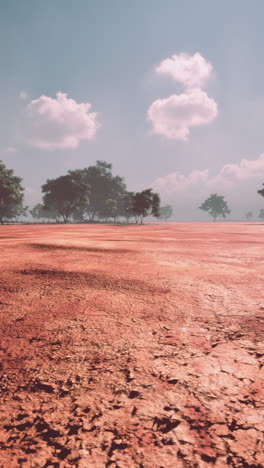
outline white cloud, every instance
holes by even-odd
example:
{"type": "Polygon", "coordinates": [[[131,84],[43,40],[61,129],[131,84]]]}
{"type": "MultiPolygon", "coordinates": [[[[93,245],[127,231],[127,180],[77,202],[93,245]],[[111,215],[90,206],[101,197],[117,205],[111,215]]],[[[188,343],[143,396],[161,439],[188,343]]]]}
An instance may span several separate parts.
{"type": "MultiPolygon", "coordinates": [[[[257,190],[260,189],[264,180],[264,154],[262,154],[254,160],[242,159],[236,164],[225,164],[216,175],[211,175],[208,169],[202,170],[193,170],[189,174],[185,175],[180,172],[175,172],[159,178],[152,182],[152,187],[161,194],[162,201],[171,203],[176,209],[175,211],[185,216],[186,212],[191,217],[199,216],[199,212],[197,208],[202,201],[212,193],[216,192],[226,197],[231,207],[234,214],[238,213],[243,216],[247,209],[259,210],[263,205],[263,199],[257,194],[257,190]]],[[[257,217],[257,211],[255,213],[257,217]]]]}
{"type": "Polygon", "coordinates": [[[257,159],[253,160],[242,159],[238,164],[225,164],[219,173],[214,180],[216,182],[221,182],[225,183],[232,184],[236,181],[245,181],[249,179],[257,179],[260,177],[264,176],[264,154],[261,154],[257,159]]]}
{"type": "Polygon", "coordinates": [[[181,174],[183,173],[177,172],[171,173],[164,177],[160,177],[153,182],[153,186],[158,190],[165,192],[169,195],[175,192],[183,192],[196,185],[198,186],[207,182],[209,178],[209,172],[207,169],[202,171],[200,170],[195,170],[191,172],[187,175],[181,174]]]}
{"type": "Polygon", "coordinates": [[[20,99],[25,100],[29,99],[27,98],[29,97],[27,92],[22,90],[19,94],[20,99]]]}
{"type": "Polygon", "coordinates": [[[82,140],[91,140],[95,135],[100,125],[97,119],[97,114],[91,111],[91,103],[77,103],[74,99],[68,98],[67,93],[58,92],[55,99],[48,96],[42,95],[37,99],[30,102],[27,107],[28,113],[28,126],[29,135],[27,142],[33,146],[42,149],[52,150],[59,149],[76,148],[82,140]]]}
{"type": "Polygon", "coordinates": [[[173,198],[174,194],[185,193],[187,194],[195,188],[199,191],[203,191],[235,188],[239,182],[244,184],[244,182],[252,180],[256,181],[264,179],[264,154],[261,154],[257,159],[253,160],[243,159],[238,163],[228,164],[224,165],[220,171],[214,176],[210,175],[209,170],[193,170],[187,175],[177,172],[166,175],[168,176],[158,178],[152,184],[155,189],[166,195],[166,198],[173,198]]]}
{"type": "Polygon", "coordinates": [[[160,74],[168,75],[183,86],[185,90],[182,94],[175,94],[163,99],[158,99],[151,104],[147,114],[148,118],[152,123],[153,133],[163,136],[167,138],[182,141],[187,141],[192,127],[196,127],[209,124],[215,119],[218,113],[217,103],[205,93],[202,88],[212,76],[213,66],[198,52],[193,55],[182,53],[163,60],[156,68],[156,72],[160,74]]]}
{"type": "Polygon", "coordinates": [[[207,61],[201,54],[197,52],[193,56],[186,53],[182,53],[178,55],[173,55],[173,56],[162,61],[156,69],[157,73],[168,75],[178,82],[182,84],[186,88],[200,88],[204,86],[212,75],[213,68],[210,62],[207,61]]]}
{"type": "Polygon", "coordinates": [[[170,97],[163,99],[159,99],[153,102],[150,107],[147,114],[149,119],[152,123],[153,129],[153,133],[163,136],[169,139],[173,139],[183,141],[187,141],[190,132],[190,128],[205,125],[211,123],[216,117],[218,112],[216,102],[203,91],[199,89],[194,89],[189,92],[183,93],[179,95],[171,95],[170,97]]]}
{"type": "Polygon", "coordinates": [[[17,150],[16,147],[10,146],[8,147],[7,147],[6,151],[10,153],[14,153],[18,151],[17,150]]]}

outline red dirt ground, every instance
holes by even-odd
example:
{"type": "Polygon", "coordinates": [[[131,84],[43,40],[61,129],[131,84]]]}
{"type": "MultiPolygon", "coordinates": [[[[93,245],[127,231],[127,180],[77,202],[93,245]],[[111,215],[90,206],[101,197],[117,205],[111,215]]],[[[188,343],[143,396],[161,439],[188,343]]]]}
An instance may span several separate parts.
{"type": "Polygon", "coordinates": [[[264,410],[263,282],[264,224],[181,224],[164,224],[139,226],[100,226],[96,225],[42,226],[0,226],[0,235],[1,399],[0,466],[5,468],[24,467],[138,468],[231,467],[259,468],[264,466],[263,449],[264,410]]]}

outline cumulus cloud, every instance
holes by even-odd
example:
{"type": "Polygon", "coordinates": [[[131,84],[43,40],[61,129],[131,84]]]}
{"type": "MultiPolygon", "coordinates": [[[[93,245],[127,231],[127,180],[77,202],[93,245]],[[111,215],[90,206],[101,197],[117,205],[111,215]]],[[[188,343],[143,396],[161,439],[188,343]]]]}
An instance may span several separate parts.
{"type": "Polygon", "coordinates": [[[77,148],[79,144],[82,140],[91,140],[95,136],[100,125],[97,119],[97,112],[91,112],[91,103],[78,103],[73,99],[69,98],[66,93],[58,92],[55,98],[43,95],[37,99],[30,102],[27,107],[28,115],[28,131],[29,135],[27,139],[28,143],[37,148],[51,150],[77,148]]]}
{"type": "Polygon", "coordinates": [[[264,176],[264,154],[261,154],[257,159],[253,160],[243,159],[237,164],[225,164],[216,175],[210,175],[209,170],[192,170],[189,174],[185,175],[179,172],[170,173],[167,176],[156,179],[152,184],[155,189],[159,191],[168,198],[174,198],[174,195],[182,193],[189,194],[191,189],[191,194],[193,197],[193,189],[197,190],[201,192],[213,190],[217,190],[235,188],[238,183],[253,180],[255,181],[262,180],[264,176]]]}
{"type": "Polygon", "coordinates": [[[206,168],[206,170],[193,170],[187,175],[182,174],[181,172],[177,172],[171,173],[164,177],[160,177],[153,182],[153,187],[164,195],[166,195],[166,199],[167,198],[174,195],[174,193],[178,193],[188,191],[191,187],[195,186],[199,186],[208,182],[209,176],[209,172],[206,168]]]}
{"type": "Polygon", "coordinates": [[[264,177],[264,154],[261,154],[257,159],[253,160],[243,159],[237,164],[225,164],[219,173],[213,180],[214,183],[223,183],[232,184],[236,181],[245,181],[249,179],[257,179],[260,177],[264,177]]]}
{"type": "Polygon", "coordinates": [[[218,112],[216,102],[211,98],[209,98],[205,92],[199,89],[194,89],[189,92],[178,95],[171,95],[170,97],[163,99],[159,99],[153,102],[148,110],[148,118],[152,123],[153,129],[153,133],[163,136],[169,139],[184,141],[187,141],[191,128],[209,124],[216,118],[218,112]]]}
{"type": "Polygon", "coordinates": [[[157,73],[170,76],[184,87],[184,92],[178,95],[174,94],[164,99],[158,99],[152,103],[148,110],[147,115],[152,124],[154,134],[158,134],[167,138],[182,141],[187,141],[192,127],[196,127],[209,124],[215,119],[218,113],[217,105],[214,99],[210,98],[202,89],[212,75],[213,66],[198,52],[193,55],[182,53],[163,60],[156,68],[157,73]]]}
{"type": "Polygon", "coordinates": [[[210,78],[212,74],[213,68],[210,62],[207,61],[201,54],[197,52],[193,56],[186,53],[182,53],[178,55],[173,55],[173,56],[162,61],[156,68],[156,72],[162,74],[168,75],[181,84],[186,88],[200,88],[204,86],[210,78]]]}

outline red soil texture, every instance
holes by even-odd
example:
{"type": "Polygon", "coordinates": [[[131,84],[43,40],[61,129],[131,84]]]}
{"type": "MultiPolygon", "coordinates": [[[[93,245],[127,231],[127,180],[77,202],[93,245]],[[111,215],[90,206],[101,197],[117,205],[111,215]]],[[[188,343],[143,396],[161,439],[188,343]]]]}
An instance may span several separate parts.
{"type": "Polygon", "coordinates": [[[1,411],[0,452],[0,467],[24,467],[139,468],[230,467],[263,468],[264,390],[263,367],[264,357],[263,334],[264,225],[240,223],[165,223],[139,226],[81,225],[62,225],[0,226],[1,411]]]}

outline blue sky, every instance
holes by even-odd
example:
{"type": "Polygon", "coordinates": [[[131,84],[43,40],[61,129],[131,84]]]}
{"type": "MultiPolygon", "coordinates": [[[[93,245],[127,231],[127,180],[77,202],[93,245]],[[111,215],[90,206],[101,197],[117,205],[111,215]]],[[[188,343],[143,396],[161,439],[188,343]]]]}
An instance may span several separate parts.
{"type": "MultiPolygon", "coordinates": [[[[251,209],[257,213],[264,201],[255,193],[264,180],[264,140],[263,129],[264,97],[263,24],[264,4],[262,0],[247,1],[241,0],[224,1],[130,0],[56,0],[36,1],[0,0],[0,96],[1,100],[0,115],[0,158],[23,178],[27,191],[27,200],[31,205],[40,199],[40,187],[48,177],[55,177],[73,168],[85,167],[100,159],[111,161],[115,172],[125,176],[129,189],[140,189],[150,186],[157,187],[164,199],[175,206],[176,219],[206,219],[196,208],[205,195],[216,191],[226,196],[230,202],[234,218],[243,216],[244,212],[251,209]],[[217,104],[217,115],[208,117],[207,122],[190,129],[187,141],[153,132],[153,122],[147,119],[148,110],[155,101],[162,100],[162,106],[170,96],[174,96],[173,113],[178,112],[178,95],[190,95],[181,82],[156,72],[156,68],[165,60],[183,53],[193,56],[197,52],[212,68],[212,74],[200,91],[217,104]],[[79,136],[75,142],[50,145],[51,137],[59,141],[62,129],[40,120],[41,131],[37,127],[41,104],[54,104],[58,92],[66,93],[77,105],[74,117],[78,119],[78,104],[89,102],[92,106],[88,112],[96,112],[97,128],[90,129],[92,136],[79,136]],[[38,100],[44,95],[46,100],[38,100]]],[[[92,120],[83,125],[96,125],[92,120]]]]}

